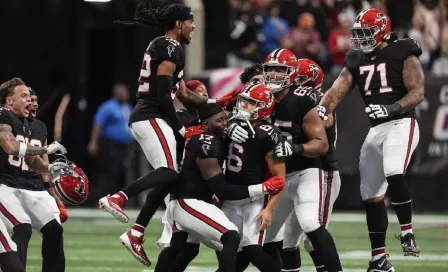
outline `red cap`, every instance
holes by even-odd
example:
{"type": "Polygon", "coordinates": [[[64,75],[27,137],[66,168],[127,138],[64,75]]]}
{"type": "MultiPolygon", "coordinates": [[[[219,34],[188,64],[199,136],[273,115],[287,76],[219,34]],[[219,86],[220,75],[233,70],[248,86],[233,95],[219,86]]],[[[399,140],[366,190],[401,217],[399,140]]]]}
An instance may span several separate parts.
{"type": "Polygon", "coordinates": [[[206,86],[203,83],[197,80],[191,80],[186,83],[186,86],[189,90],[193,91],[198,87],[202,85],[206,86]]]}

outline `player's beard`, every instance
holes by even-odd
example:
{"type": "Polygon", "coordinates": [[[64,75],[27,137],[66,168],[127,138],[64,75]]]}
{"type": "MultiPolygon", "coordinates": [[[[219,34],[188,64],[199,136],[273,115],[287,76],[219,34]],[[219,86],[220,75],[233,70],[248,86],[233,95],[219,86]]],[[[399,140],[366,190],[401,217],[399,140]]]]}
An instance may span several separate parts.
{"type": "Polygon", "coordinates": [[[186,44],[186,45],[190,44],[190,42],[189,38],[186,38],[183,33],[181,36],[181,42],[182,44],[186,44]]]}

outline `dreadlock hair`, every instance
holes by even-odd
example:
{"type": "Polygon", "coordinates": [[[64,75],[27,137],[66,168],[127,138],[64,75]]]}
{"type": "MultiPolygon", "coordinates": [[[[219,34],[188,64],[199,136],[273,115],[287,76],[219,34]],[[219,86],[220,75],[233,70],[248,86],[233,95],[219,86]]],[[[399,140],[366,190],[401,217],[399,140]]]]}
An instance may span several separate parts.
{"type": "Polygon", "coordinates": [[[156,27],[162,28],[166,31],[170,30],[175,28],[176,21],[183,21],[188,20],[192,18],[191,12],[191,8],[187,6],[179,4],[171,4],[166,6],[162,8],[158,8],[154,9],[151,5],[150,0],[143,0],[139,5],[135,13],[134,18],[132,22],[122,21],[117,21],[117,23],[132,25],[140,25],[158,28],[156,27]]]}
{"type": "Polygon", "coordinates": [[[240,76],[240,80],[242,84],[247,84],[250,80],[253,77],[262,74],[263,70],[262,64],[258,63],[248,67],[246,67],[243,72],[240,76]]]}

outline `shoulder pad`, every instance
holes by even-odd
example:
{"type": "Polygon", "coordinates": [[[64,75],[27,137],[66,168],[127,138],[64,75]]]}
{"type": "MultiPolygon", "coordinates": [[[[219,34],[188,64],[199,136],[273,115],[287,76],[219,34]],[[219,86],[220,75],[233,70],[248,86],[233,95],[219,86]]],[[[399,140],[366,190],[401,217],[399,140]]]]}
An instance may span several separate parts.
{"type": "Polygon", "coordinates": [[[0,124],[6,124],[11,125],[13,121],[14,115],[9,109],[5,108],[1,107],[3,108],[0,108],[0,124]]]}
{"type": "Polygon", "coordinates": [[[409,56],[416,55],[414,56],[418,57],[422,54],[422,50],[417,40],[416,40],[412,38],[407,38],[403,39],[399,39],[394,42],[398,48],[397,49],[400,54],[403,54],[403,58],[405,59],[409,56]]]}
{"type": "Polygon", "coordinates": [[[346,67],[350,70],[358,67],[361,60],[364,56],[364,52],[363,54],[362,50],[356,49],[351,49],[346,53],[344,61],[345,68],[346,67]]]}
{"type": "Polygon", "coordinates": [[[293,91],[294,95],[298,97],[299,101],[302,101],[307,104],[310,103],[318,104],[318,92],[311,87],[307,87],[297,86],[293,91]]]}
{"type": "Polygon", "coordinates": [[[198,139],[197,140],[196,147],[196,152],[198,157],[201,158],[215,158],[219,156],[221,148],[221,142],[218,137],[215,136],[207,133],[203,133],[194,138],[198,139]]]}
{"type": "Polygon", "coordinates": [[[268,147],[268,149],[272,149],[281,139],[281,131],[277,126],[273,125],[270,124],[266,122],[262,122],[262,123],[258,125],[255,129],[258,140],[259,138],[265,147],[268,147]]]}
{"type": "Polygon", "coordinates": [[[180,51],[183,50],[179,43],[179,42],[176,41],[165,37],[161,38],[156,41],[155,46],[158,56],[163,60],[167,60],[171,61],[175,63],[180,60],[180,51]]]}

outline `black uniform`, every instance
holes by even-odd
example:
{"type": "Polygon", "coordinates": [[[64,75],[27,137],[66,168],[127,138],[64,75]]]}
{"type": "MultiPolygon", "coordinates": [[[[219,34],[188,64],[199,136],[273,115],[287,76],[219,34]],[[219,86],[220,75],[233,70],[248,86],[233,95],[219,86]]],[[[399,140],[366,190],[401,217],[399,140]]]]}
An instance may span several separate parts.
{"type": "MultiPolygon", "coordinates": [[[[290,141],[291,139],[294,144],[306,144],[309,140],[303,131],[303,120],[307,113],[316,107],[317,100],[318,98],[316,92],[309,88],[303,88],[299,87],[296,89],[292,89],[280,102],[276,103],[274,112],[271,117],[275,120],[275,125],[281,129],[283,137],[290,141]]],[[[286,157],[286,172],[289,173],[299,171],[310,168],[321,168],[321,163],[319,158],[311,158],[300,155],[286,157]]]]}
{"type": "MultiPolygon", "coordinates": [[[[362,53],[362,50],[354,49],[350,50],[346,55],[345,60],[345,66],[352,74],[354,84],[358,85],[359,89],[364,100],[365,105],[374,104],[390,105],[396,102],[406,95],[407,91],[404,85],[402,74],[404,61],[410,56],[414,55],[418,57],[421,55],[422,51],[416,40],[409,39],[388,40],[388,45],[384,48],[369,54],[362,53]]],[[[381,118],[370,120],[373,126],[396,119],[415,116],[415,109],[390,118],[381,118]]]]}
{"type": "MultiPolygon", "coordinates": [[[[231,141],[228,146],[226,174],[226,181],[228,184],[243,185],[253,185],[262,183],[264,181],[269,169],[265,158],[268,152],[272,151],[281,139],[281,133],[280,129],[263,120],[263,121],[254,127],[255,137],[253,138],[249,128],[245,129],[250,132],[250,138],[245,142],[241,144],[231,141]]],[[[244,127],[243,124],[240,125],[244,127]]]]}
{"type": "MultiPolygon", "coordinates": [[[[27,169],[23,169],[19,176],[18,183],[17,187],[21,189],[31,190],[35,191],[39,191],[46,190],[42,183],[41,174],[36,173],[27,169]]],[[[29,120],[31,134],[29,138],[29,144],[33,146],[44,146],[47,139],[47,129],[45,124],[39,120],[35,119],[33,120],[29,120]]]]}
{"type": "MultiPolygon", "coordinates": [[[[326,129],[326,133],[328,141],[329,146],[328,147],[328,152],[324,155],[320,156],[321,161],[322,165],[322,170],[327,171],[337,171],[339,170],[338,163],[336,155],[337,130],[337,125],[336,112],[333,113],[334,120],[333,125],[330,127],[326,129]]],[[[317,104],[319,103],[324,94],[320,92],[314,91],[317,93],[318,99],[317,104]]]]}
{"type": "MultiPolygon", "coordinates": [[[[173,84],[172,97],[173,99],[176,91],[177,91],[179,82],[183,79],[183,71],[185,64],[185,52],[181,45],[178,41],[167,38],[165,36],[161,36],[154,39],[149,45],[145,53],[145,56],[142,64],[139,82],[139,90],[137,94],[138,100],[137,104],[133,110],[130,117],[130,124],[137,121],[148,120],[152,118],[160,118],[172,123],[174,121],[170,119],[169,107],[161,102],[160,97],[165,90],[157,89],[156,78],[158,66],[164,61],[169,61],[174,63],[176,67],[173,77],[173,84]]],[[[170,124],[175,130],[179,124],[170,124]]]]}
{"type": "MultiPolygon", "coordinates": [[[[18,178],[23,168],[27,168],[23,157],[16,157],[12,155],[8,155],[2,148],[0,151],[0,183],[12,187],[16,188],[18,178]]],[[[27,143],[31,132],[28,121],[24,118],[19,117],[8,109],[4,108],[0,108],[0,124],[5,124],[11,126],[12,132],[16,139],[22,142],[27,143]]]]}
{"type": "MultiPolygon", "coordinates": [[[[188,111],[184,110],[178,110],[177,113],[184,127],[188,128],[189,127],[194,126],[199,124],[199,118],[197,117],[192,116],[188,111]]],[[[183,155],[185,147],[185,138],[180,135],[181,134],[177,134],[175,135],[177,144],[176,148],[177,156],[177,161],[180,166],[183,159],[183,155]]]]}
{"type": "Polygon", "coordinates": [[[200,134],[195,135],[188,140],[185,149],[185,158],[178,182],[174,183],[174,193],[176,198],[192,199],[196,199],[211,203],[212,201],[213,192],[211,188],[203,178],[196,161],[197,158],[217,158],[220,166],[225,160],[224,145],[220,137],[207,133],[200,134]]]}

